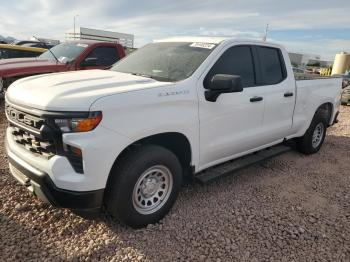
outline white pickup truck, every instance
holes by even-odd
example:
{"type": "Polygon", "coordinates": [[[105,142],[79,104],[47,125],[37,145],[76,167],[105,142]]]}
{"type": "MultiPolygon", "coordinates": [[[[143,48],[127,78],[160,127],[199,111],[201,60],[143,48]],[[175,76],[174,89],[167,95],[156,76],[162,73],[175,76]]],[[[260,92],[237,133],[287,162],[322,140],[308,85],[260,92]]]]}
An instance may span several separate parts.
{"type": "Polygon", "coordinates": [[[285,49],[279,45],[263,42],[232,39],[223,40],[211,39],[182,39],[167,41],[161,41],[147,45],[117,63],[109,70],[93,70],[34,76],[18,80],[10,86],[6,95],[6,112],[9,123],[7,131],[6,145],[11,171],[14,177],[40,198],[54,205],[83,212],[103,209],[130,226],[137,227],[156,222],[167,214],[175,202],[183,179],[187,177],[207,181],[219,175],[215,170],[236,169],[285,151],[285,146],[279,145],[287,140],[295,140],[298,150],[306,154],[312,154],[319,150],[324,140],[327,127],[336,121],[340,103],[341,79],[334,78],[296,81],[285,49]],[[214,166],[213,172],[203,171],[214,166]]]}

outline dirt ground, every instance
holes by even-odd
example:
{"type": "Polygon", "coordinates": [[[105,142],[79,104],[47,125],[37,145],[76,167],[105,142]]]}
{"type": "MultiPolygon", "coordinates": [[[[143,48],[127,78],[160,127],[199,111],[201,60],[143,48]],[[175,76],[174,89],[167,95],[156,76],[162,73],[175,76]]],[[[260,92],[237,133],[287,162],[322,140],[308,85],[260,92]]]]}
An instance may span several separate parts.
{"type": "MultiPolygon", "coordinates": [[[[305,156],[294,151],[286,153],[267,162],[250,167],[206,185],[195,184],[187,185],[182,189],[180,196],[170,214],[158,224],[137,230],[126,227],[102,215],[94,220],[85,220],[66,210],[56,209],[45,204],[29,193],[10,176],[3,145],[0,149],[0,257],[2,261],[24,260],[69,261],[226,261],[350,261],[350,107],[341,107],[340,122],[329,129],[324,145],[320,152],[311,156],[305,156]]],[[[1,104],[0,127],[0,138],[2,146],[6,121],[1,104]]]]}

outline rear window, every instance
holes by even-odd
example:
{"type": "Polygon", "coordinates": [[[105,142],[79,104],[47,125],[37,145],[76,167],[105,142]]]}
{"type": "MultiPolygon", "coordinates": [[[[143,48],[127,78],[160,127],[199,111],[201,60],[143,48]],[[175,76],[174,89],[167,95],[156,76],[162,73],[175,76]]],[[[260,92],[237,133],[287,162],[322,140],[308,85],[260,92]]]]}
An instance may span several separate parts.
{"type": "Polygon", "coordinates": [[[285,65],[281,56],[280,50],[276,48],[266,47],[257,47],[260,60],[261,66],[262,75],[264,84],[267,85],[273,85],[279,83],[284,80],[286,76],[285,69],[285,65]]]}

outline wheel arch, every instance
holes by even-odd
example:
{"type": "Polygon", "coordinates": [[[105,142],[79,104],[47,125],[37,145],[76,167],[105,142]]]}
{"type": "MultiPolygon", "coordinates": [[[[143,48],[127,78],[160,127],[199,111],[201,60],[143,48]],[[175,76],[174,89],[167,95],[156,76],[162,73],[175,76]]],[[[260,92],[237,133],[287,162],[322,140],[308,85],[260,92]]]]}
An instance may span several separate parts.
{"type": "Polygon", "coordinates": [[[327,120],[328,126],[330,126],[334,117],[334,111],[335,107],[333,103],[331,101],[327,100],[326,101],[322,101],[322,103],[320,104],[310,106],[310,107],[305,114],[306,114],[305,118],[306,118],[304,123],[300,129],[298,131],[293,137],[302,137],[306,132],[310,126],[316,114],[320,112],[325,115],[327,120]]]}
{"type": "Polygon", "coordinates": [[[107,180],[106,187],[108,186],[110,178],[113,176],[113,172],[117,167],[118,163],[130,152],[133,148],[145,145],[156,145],[161,146],[169,150],[174,153],[179,160],[183,169],[183,173],[184,177],[192,177],[193,169],[191,165],[192,159],[192,148],[189,139],[183,133],[175,132],[165,132],[147,136],[136,141],[130,144],[123,149],[116,158],[113,164],[111,169],[107,180]]]}
{"type": "Polygon", "coordinates": [[[319,113],[323,114],[324,116],[327,120],[328,125],[330,125],[332,121],[333,111],[334,113],[334,107],[333,103],[329,102],[325,102],[319,106],[315,112],[314,116],[319,113]]]}

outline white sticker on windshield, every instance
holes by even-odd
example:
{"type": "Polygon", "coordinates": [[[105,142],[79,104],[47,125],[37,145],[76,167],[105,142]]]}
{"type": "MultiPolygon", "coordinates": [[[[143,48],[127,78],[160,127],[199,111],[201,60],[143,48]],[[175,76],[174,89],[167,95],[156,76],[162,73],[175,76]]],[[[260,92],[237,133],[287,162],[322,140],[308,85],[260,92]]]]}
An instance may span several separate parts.
{"type": "Polygon", "coordinates": [[[196,42],[198,43],[193,43],[189,46],[193,47],[202,48],[208,49],[211,49],[215,47],[215,44],[205,43],[200,43],[196,42]]]}
{"type": "Polygon", "coordinates": [[[86,48],[88,45],[87,44],[86,44],[79,43],[75,45],[86,48]]]}

